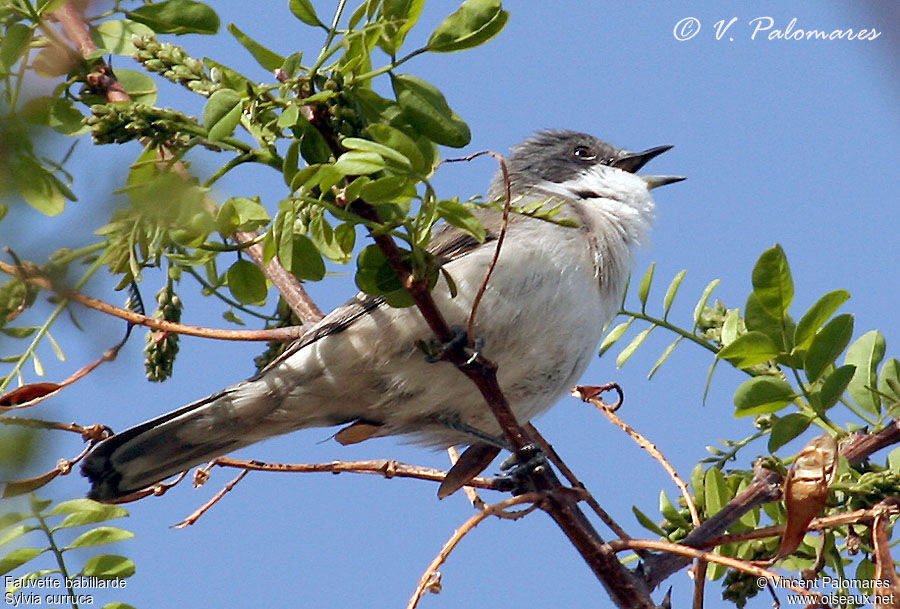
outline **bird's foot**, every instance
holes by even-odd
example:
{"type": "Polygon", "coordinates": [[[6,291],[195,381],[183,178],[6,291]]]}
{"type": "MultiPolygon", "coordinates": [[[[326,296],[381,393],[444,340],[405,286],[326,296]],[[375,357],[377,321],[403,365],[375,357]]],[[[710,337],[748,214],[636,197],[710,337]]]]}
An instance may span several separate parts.
{"type": "Polygon", "coordinates": [[[473,342],[469,340],[468,334],[464,328],[457,326],[451,327],[452,337],[446,341],[441,341],[435,338],[428,341],[418,341],[418,345],[426,354],[425,360],[429,363],[434,363],[444,360],[449,351],[462,348],[469,356],[469,360],[465,363],[470,363],[476,360],[480,355],[480,351],[484,345],[484,339],[480,337],[476,337],[473,342]]]}
{"type": "Polygon", "coordinates": [[[538,444],[529,444],[516,451],[501,464],[501,471],[505,472],[500,478],[510,479],[513,495],[519,495],[535,490],[531,481],[532,476],[541,473],[550,467],[548,458],[538,444]]]}

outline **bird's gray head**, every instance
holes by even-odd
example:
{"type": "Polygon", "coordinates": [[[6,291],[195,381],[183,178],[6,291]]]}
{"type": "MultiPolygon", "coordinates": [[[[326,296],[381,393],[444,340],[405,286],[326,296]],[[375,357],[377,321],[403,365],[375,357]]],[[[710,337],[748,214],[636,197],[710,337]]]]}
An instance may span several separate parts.
{"type": "MultiPolygon", "coordinates": [[[[640,175],[636,173],[648,162],[672,146],[663,146],[636,153],[620,149],[591,135],[567,130],[548,130],[539,132],[513,148],[512,154],[506,159],[512,196],[540,196],[577,204],[593,215],[600,215],[617,222],[624,223],[623,229],[639,241],[653,217],[654,207],[649,191],[656,187],[683,180],[683,177],[640,175]]],[[[502,172],[497,172],[489,191],[489,200],[503,200],[506,192],[505,182],[502,172]]]]}

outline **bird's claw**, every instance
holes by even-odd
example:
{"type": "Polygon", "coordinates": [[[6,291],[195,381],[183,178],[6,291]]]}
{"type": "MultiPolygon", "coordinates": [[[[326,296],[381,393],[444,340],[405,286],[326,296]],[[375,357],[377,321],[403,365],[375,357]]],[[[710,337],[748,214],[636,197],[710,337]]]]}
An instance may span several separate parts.
{"type": "Polygon", "coordinates": [[[504,473],[501,478],[509,479],[513,485],[513,494],[518,495],[534,490],[530,482],[532,475],[541,473],[549,467],[549,461],[541,448],[536,444],[529,444],[514,453],[501,464],[501,469],[504,473]]]}
{"type": "Polygon", "coordinates": [[[473,363],[480,355],[480,351],[484,345],[484,339],[476,336],[470,348],[468,334],[464,328],[457,326],[451,327],[452,337],[446,341],[441,341],[435,338],[427,342],[423,341],[419,341],[419,345],[426,354],[425,360],[429,363],[434,363],[444,360],[447,353],[454,349],[461,348],[470,355],[469,359],[465,362],[467,365],[473,363]]]}

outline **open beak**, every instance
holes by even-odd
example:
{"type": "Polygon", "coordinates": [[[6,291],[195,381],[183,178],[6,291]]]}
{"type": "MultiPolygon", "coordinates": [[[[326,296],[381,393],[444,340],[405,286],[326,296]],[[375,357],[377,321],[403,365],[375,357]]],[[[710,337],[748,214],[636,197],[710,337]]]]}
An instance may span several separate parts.
{"type": "MultiPolygon", "coordinates": [[[[655,157],[672,148],[672,146],[660,146],[636,153],[629,153],[613,162],[612,166],[634,174],[655,157]]],[[[644,180],[649,190],[661,186],[685,180],[685,177],[677,176],[653,175],[639,175],[640,178],[644,180]]]]}

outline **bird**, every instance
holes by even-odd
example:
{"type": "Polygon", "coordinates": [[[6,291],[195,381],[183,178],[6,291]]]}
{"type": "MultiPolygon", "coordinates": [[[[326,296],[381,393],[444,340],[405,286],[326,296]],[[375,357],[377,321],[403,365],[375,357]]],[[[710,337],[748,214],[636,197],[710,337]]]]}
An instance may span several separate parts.
{"type": "MultiPolygon", "coordinates": [[[[398,435],[428,447],[468,446],[453,480],[438,493],[444,497],[488,465],[504,445],[501,429],[474,383],[467,380],[453,364],[427,357],[420,346],[433,336],[417,308],[394,308],[381,297],[359,293],[316,323],[257,375],[168,413],[111,436],[95,445],[83,461],[82,473],[92,483],[88,498],[111,503],[219,456],[271,437],[303,428],[345,426],[333,436],[344,445],[375,437],[398,435]]],[[[672,147],[662,146],[632,153],[585,133],[560,129],[539,131],[513,147],[506,161],[508,179],[498,170],[487,192],[486,201],[504,201],[508,190],[514,206],[559,205],[559,215],[572,223],[517,213],[508,215],[507,232],[478,309],[474,326],[479,354],[497,364],[497,380],[519,424],[546,411],[571,390],[596,352],[605,325],[615,317],[632,270],[634,249],[647,241],[656,210],[650,190],[685,179],[679,176],[637,174],[646,163],[672,147]]],[[[452,280],[453,290],[442,273],[431,295],[450,327],[464,327],[497,247],[504,213],[496,206],[480,206],[472,212],[486,229],[483,241],[449,224],[437,225],[428,249],[452,280]]]]}

